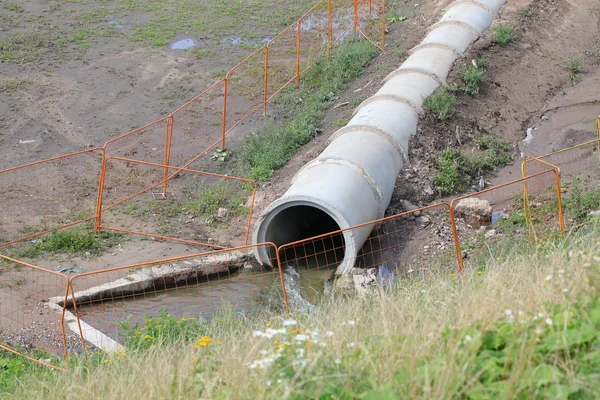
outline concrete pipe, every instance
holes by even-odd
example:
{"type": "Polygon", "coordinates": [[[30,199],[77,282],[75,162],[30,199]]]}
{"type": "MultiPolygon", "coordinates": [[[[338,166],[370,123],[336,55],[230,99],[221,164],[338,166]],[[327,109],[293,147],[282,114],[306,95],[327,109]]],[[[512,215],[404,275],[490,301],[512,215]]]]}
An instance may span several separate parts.
{"type": "MultiPolygon", "coordinates": [[[[398,174],[407,162],[409,137],[416,133],[418,118],[424,99],[444,83],[457,57],[493,22],[505,0],[457,0],[450,5],[439,22],[432,26],[424,40],[398,69],[387,76],[382,87],[376,94],[359,105],[349,123],[332,135],[329,145],[317,158],[306,165],[296,174],[288,191],[264,210],[259,217],[252,236],[254,243],[270,242],[281,245],[365,223],[382,218],[391,198],[398,174]]],[[[345,274],[354,266],[357,254],[373,229],[372,224],[359,229],[347,230],[323,252],[331,251],[339,262],[337,275],[345,274]]],[[[260,263],[269,264],[272,254],[267,254],[266,249],[257,249],[255,256],[260,263]]]]}

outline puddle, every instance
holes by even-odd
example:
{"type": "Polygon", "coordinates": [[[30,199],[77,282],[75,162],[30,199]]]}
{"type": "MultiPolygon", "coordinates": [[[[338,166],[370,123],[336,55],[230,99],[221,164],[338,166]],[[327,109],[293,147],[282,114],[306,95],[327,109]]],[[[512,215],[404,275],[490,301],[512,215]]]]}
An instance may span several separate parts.
{"type": "Polygon", "coordinates": [[[176,42],[172,44],[170,48],[176,50],[186,50],[192,48],[195,44],[193,39],[186,38],[188,39],[183,39],[176,42]]]}

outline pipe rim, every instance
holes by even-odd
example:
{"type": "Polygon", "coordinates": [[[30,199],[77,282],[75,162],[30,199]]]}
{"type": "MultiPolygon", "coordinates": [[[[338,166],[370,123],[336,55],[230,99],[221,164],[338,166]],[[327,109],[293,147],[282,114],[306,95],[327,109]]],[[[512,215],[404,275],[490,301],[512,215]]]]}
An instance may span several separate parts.
{"type": "MultiPolygon", "coordinates": [[[[252,233],[253,243],[264,243],[266,239],[266,229],[279,213],[289,208],[300,206],[306,206],[313,207],[327,214],[338,226],[342,233],[345,247],[343,260],[337,267],[337,275],[348,269],[353,267],[356,261],[358,250],[354,241],[354,235],[353,230],[344,230],[353,226],[344,215],[332,205],[325,201],[314,196],[302,195],[291,195],[280,198],[265,208],[261,214],[252,233]]],[[[263,264],[275,267],[264,246],[257,246],[254,251],[257,261],[263,264]]]]}

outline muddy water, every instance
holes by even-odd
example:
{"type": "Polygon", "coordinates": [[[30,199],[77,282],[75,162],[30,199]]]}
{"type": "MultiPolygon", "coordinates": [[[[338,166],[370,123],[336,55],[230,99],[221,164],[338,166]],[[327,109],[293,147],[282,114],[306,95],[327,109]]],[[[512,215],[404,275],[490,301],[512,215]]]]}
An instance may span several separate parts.
{"type": "MultiPolygon", "coordinates": [[[[229,306],[239,312],[247,313],[266,306],[283,307],[279,274],[255,274],[242,272],[229,279],[191,286],[169,289],[153,295],[140,295],[128,301],[108,302],[99,303],[80,308],[84,321],[116,340],[120,340],[123,332],[118,323],[129,319],[130,323],[143,325],[144,320],[148,317],[155,317],[161,309],[177,317],[201,317],[209,322],[215,313],[224,306],[229,306]]],[[[290,267],[286,267],[285,276],[286,290],[291,307],[305,309],[308,302],[316,302],[323,291],[324,284],[331,276],[333,271],[318,269],[297,273],[290,267]]]]}

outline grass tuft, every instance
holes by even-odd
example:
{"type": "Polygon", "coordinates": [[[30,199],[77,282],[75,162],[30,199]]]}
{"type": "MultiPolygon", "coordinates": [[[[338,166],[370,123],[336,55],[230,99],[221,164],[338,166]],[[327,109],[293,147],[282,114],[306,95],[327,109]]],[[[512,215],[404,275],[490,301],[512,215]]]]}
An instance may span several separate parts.
{"type": "Polygon", "coordinates": [[[497,44],[502,47],[506,46],[514,41],[514,28],[507,24],[498,24],[494,29],[493,38],[493,42],[497,44]]]}
{"type": "Polygon", "coordinates": [[[456,96],[446,89],[439,89],[424,100],[424,105],[430,108],[436,113],[439,120],[445,120],[450,116],[452,111],[456,104],[456,96]]]}

